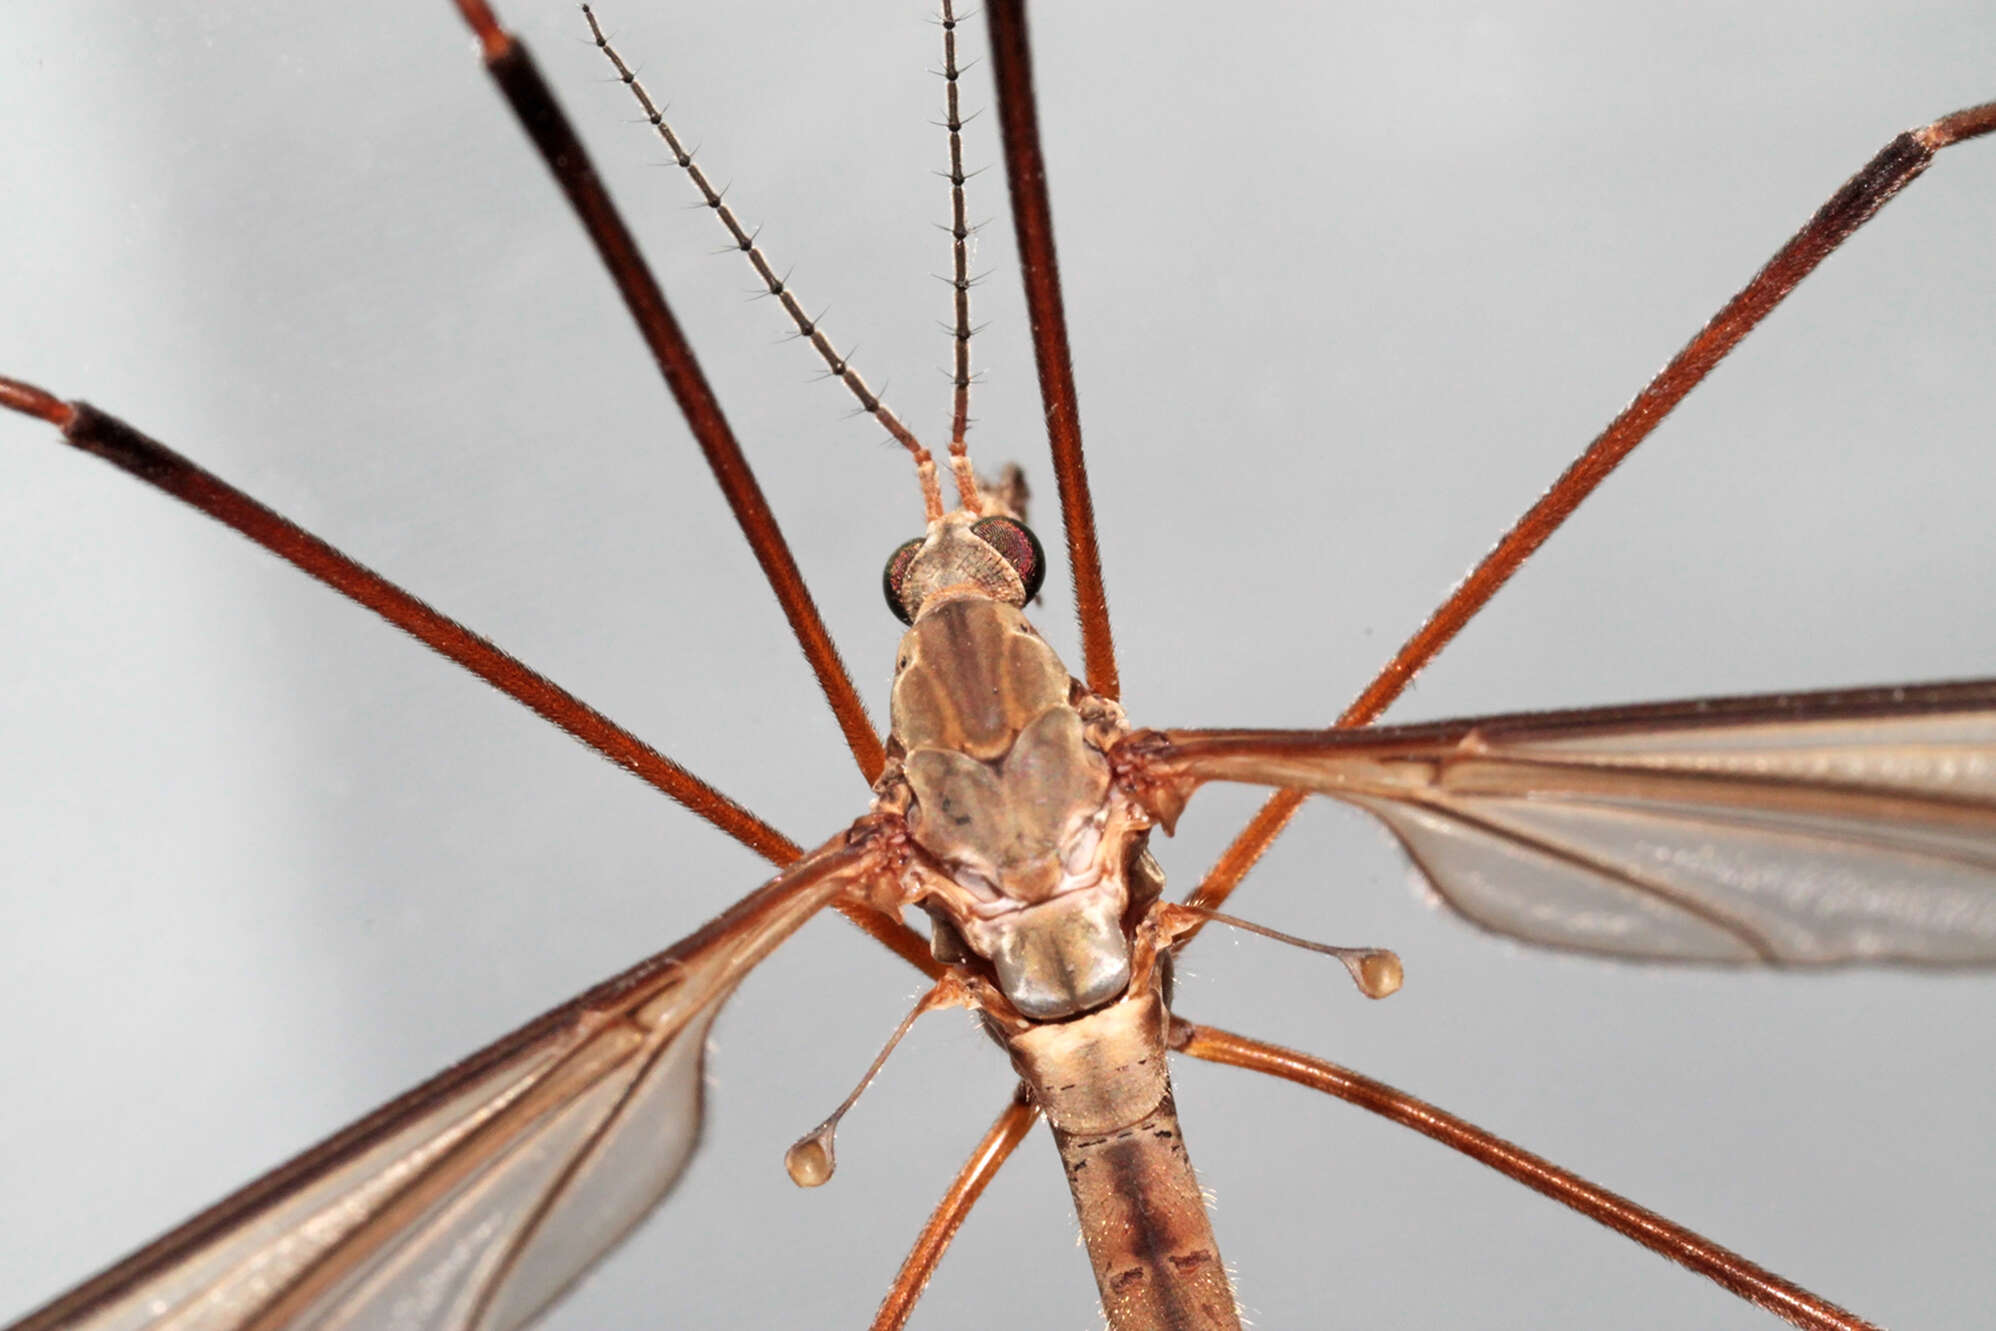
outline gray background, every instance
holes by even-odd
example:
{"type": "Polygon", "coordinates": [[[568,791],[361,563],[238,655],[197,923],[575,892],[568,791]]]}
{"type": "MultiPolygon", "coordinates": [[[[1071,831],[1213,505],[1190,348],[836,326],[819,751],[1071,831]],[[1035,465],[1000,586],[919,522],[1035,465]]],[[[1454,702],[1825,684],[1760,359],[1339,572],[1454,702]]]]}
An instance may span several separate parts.
{"type": "MultiPolygon", "coordinates": [[[[1679,6],[1046,6],[1036,25],[1052,179],[1090,455],[1131,714],[1143,723],[1308,725],[1325,721],[1586,439],[1831,190],[1900,127],[1996,94],[1986,4],[1679,6]]],[[[240,540],[14,422],[0,423],[1,746],[0,1314],[25,1309],[456,1056],[683,933],[763,876],[755,858],[240,540]]],[[[511,648],[808,842],[856,814],[865,797],[775,610],[612,296],[443,3],[327,5],[8,3],[0,52],[0,365],[121,412],[511,648]]],[[[1497,944],[1415,903],[1398,853],[1354,814],[1317,808],[1271,856],[1239,908],[1282,929],[1400,948],[1409,987],[1373,1006],[1313,957],[1213,935],[1190,956],[1181,1009],[1350,1062],[1500,1130],[1897,1327],[1980,1324],[1996,1299],[1994,980],[1877,974],[1815,978],[1633,970],[1497,944]]],[[[1393,717],[1990,673],[1996,394],[1990,232],[1996,153],[1957,150],[1781,311],[1419,683],[1393,717]]],[[[848,1125],[835,1184],[801,1195],[781,1175],[781,1149],[839,1097],[916,989],[910,973],[828,918],[752,979],[719,1027],[708,1143],[674,1202],[550,1321],[555,1327],[862,1325],[925,1212],[1011,1085],[1001,1060],[959,1015],[926,1022],[848,1125]]],[[[1288,1086],[1194,1065],[1178,1072],[1188,1132],[1243,1299],[1259,1326],[1764,1326],[1758,1313],[1421,1140],[1288,1086]]],[[[610,21],[777,258],[919,428],[945,419],[940,94],[924,5],[625,3],[610,21]]],[[[508,3],[644,233],[878,718],[896,626],[878,602],[878,564],[920,519],[908,472],[783,332],[612,86],[568,3],[508,3]]],[[[1099,1324],[1053,1154],[1036,1136],[968,1224],[916,1322],[933,1328],[1099,1324]]],[[[979,455],[1046,472],[999,171],[981,178],[979,455]]],[[[1188,885],[1257,798],[1213,792],[1160,853],[1188,885]]],[[[1063,648],[1074,638],[1058,584],[1039,620],[1063,648]]],[[[988,116],[969,157],[997,160],[988,116]]]]}

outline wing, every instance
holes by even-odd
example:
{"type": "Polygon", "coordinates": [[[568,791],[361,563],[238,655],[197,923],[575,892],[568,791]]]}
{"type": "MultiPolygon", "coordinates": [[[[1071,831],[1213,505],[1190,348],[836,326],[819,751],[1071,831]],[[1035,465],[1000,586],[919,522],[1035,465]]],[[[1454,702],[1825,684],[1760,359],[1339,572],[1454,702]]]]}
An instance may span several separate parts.
{"type": "Polygon", "coordinates": [[[1947,684],[1722,699],[1481,718],[1414,726],[1326,732],[1180,731],[1134,735],[1121,749],[1148,803],[1169,820],[1201,781],[1226,780],[1304,789],[1360,805],[1386,822],[1443,901],[1475,924],[1535,944],[1637,958],[1722,963],[1820,964],[1870,962],[1953,965],[1996,963],[1996,679],[1947,684]]]}
{"type": "Polygon", "coordinates": [[[507,1331],[527,1323],[637,1223],[672,1186],[696,1144],[701,1117],[702,1057],[711,1020],[746,972],[844,887],[881,870],[878,851],[842,836],[799,862],[677,945],[579,996],[395,1100],[16,1324],[8,1331],[244,1331],[280,1328],[381,1331],[507,1331]]]}

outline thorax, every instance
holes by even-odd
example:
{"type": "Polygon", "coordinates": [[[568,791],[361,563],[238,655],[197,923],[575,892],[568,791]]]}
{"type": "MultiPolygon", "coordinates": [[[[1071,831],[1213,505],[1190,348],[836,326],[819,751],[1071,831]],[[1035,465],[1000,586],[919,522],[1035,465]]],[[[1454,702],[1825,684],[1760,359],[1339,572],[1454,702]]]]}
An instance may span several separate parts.
{"type": "Polygon", "coordinates": [[[1037,1020],[1059,1019],[1099,1006],[1123,992],[1129,981],[1130,866],[1141,857],[1148,819],[1115,789],[1101,746],[1122,727],[1119,709],[1086,693],[1017,607],[987,594],[942,592],[926,601],[900,644],[891,707],[890,767],[880,786],[883,798],[903,806],[910,834],[932,865],[926,904],[970,950],[990,962],[1000,987],[1022,1014],[1037,1020]]]}

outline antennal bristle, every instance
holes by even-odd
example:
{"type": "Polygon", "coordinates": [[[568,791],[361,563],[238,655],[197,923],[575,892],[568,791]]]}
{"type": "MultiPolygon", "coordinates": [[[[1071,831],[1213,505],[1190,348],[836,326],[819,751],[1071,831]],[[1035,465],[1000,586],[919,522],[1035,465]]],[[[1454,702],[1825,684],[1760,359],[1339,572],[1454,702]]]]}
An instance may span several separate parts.
{"type": "Polygon", "coordinates": [[[646,118],[731,237],[731,247],[744,254],[769,295],[776,297],[800,336],[811,344],[833,377],[841,381],[861,405],[913,457],[924,496],[926,515],[930,522],[943,515],[944,507],[931,454],[872,390],[809,315],[785,278],[778,276],[757,242],[756,234],[747,230],[664,118],[663,113],[607,37],[590,5],[582,7],[596,45],[611,63],[619,80],[631,90],[646,118]]]}

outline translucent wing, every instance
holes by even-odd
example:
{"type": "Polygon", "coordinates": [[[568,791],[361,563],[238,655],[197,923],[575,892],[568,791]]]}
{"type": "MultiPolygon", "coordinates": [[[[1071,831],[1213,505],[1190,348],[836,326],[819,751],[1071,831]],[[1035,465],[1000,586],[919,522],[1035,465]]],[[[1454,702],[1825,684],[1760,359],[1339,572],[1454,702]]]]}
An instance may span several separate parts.
{"type": "Polygon", "coordinates": [[[569,1002],[383,1107],[15,1325],[10,1331],[246,1331],[281,1327],[325,1331],[509,1331],[526,1323],[641,1219],[677,1179],[695,1145],[701,1117],[702,1059],[708,1028],[723,1002],[751,967],[848,884],[878,871],[877,854],[842,837],[799,862],[679,944],[569,1002]]]}
{"type": "Polygon", "coordinates": [[[1972,964],[1996,962],[1996,680],[1724,699],[1482,718],[1417,726],[1324,732],[1177,731],[1135,737],[1127,746],[1158,807],[1171,815],[1200,781],[1219,779],[1305,789],[1353,802],[1383,819],[1445,902],[1481,927],[1538,944],[1647,959],[1808,965],[1853,962],[1972,964]]]}

